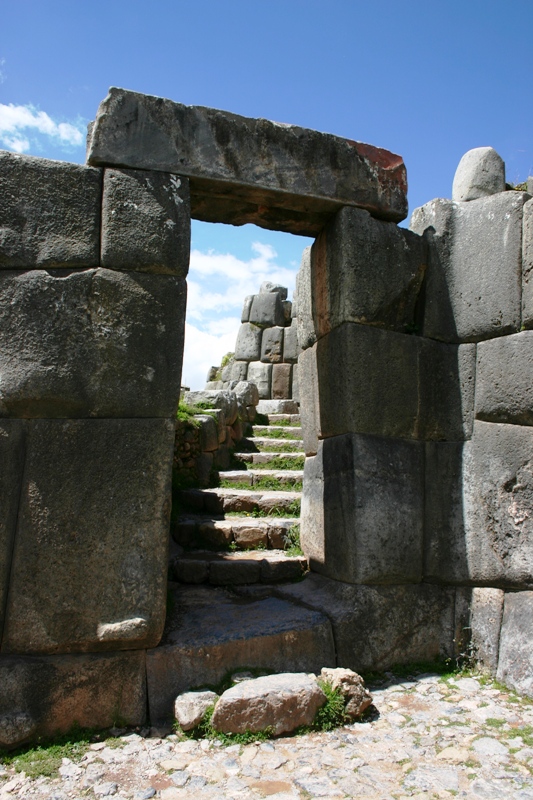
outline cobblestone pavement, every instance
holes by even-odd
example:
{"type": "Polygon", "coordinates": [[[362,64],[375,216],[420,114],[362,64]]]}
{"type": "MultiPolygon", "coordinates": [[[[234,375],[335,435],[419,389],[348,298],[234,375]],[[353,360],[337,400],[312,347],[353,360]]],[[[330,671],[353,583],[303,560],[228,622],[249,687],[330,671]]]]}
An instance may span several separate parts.
{"type": "Polygon", "coordinates": [[[396,678],[373,690],[375,712],[369,720],[327,733],[317,733],[246,745],[223,746],[220,742],[181,740],[175,734],[164,739],[144,738],[135,733],[91,745],[78,764],[64,758],[59,777],[30,779],[0,764],[0,798],[44,798],[51,800],[87,798],[190,800],[257,800],[266,796],[273,800],[355,797],[387,800],[391,798],[468,798],[533,800],[533,703],[478,677],[443,678],[433,675],[423,675],[414,680],[398,683],[396,678]]]}

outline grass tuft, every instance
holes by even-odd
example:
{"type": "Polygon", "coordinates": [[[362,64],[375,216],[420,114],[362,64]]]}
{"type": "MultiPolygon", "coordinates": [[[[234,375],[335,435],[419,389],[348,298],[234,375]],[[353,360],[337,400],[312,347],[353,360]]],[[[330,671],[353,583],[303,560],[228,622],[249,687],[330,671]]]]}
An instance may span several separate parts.
{"type": "Polygon", "coordinates": [[[68,758],[73,761],[80,760],[87,751],[91,742],[95,740],[94,731],[74,728],[71,732],[63,736],[52,739],[43,739],[38,744],[25,746],[9,752],[0,749],[0,762],[7,766],[13,766],[17,772],[25,772],[26,776],[33,779],[41,777],[55,777],[62,764],[62,758],[68,758]]]}

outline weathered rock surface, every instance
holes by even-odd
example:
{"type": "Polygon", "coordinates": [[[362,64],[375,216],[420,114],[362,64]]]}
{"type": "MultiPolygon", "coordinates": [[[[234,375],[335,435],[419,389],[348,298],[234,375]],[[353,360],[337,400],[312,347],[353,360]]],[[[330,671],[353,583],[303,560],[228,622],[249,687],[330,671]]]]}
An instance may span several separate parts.
{"type": "Polygon", "coordinates": [[[347,434],[320,441],[317,456],[305,460],[300,536],[303,550],[310,560],[311,569],[335,579],[349,583],[388,584],[420,581],[422,577],[423,525],[423,444],[359,434],[347,434]]]}
{"type": "Polygon", "coordinates": [[[317,339],[317,333],[313,313],[312,277],[311,268],[311,247],[307,247],[303,251],[299,270],[296,275],[296,280],[295,301],[297,310],[296,314],[297,336],[300,349],[304,350],[313,345],[317,339]]]}
{"type": "Polygon", "coordinates": [[[186,285],[184,280],[170,276],[135,274],[102,269],[89,269],[72,272],[36,270],[28,271],[0,271],[0,416],[37,417],[174,417],[179,395],[185,317],[186,285]]]}
{"type": "MultiPolygon", "coordinates": [[[[529,199],[525,204],[523,208],[523,229],[522,252],[522,323],[527,328],[533,328],[533,199],[529,199]]],[[[531,188],[527,188],[530,194],[533,190],[533,179],[529,179],[531,182],[531,188]]]]}
{"type": "Polygon", "coordinates": [[[479,147],[467,151],[461,159],[453,180],[452,199],[456,202],[473,200],[505,191],[505,164],[497,152],[491,147],[479,147]]]}
{"type": "Polygon", "coordinates": [[[405,168],[401,157],[382,149],[323,133],[260,119],[251,119],[215,109],[183,105],[161,98],[113,88],[100,105],[88,144],[88,163],[176,173],[190,178],[192,217],[203,220],[236,224],[252,222],[262,227],[316,236],[328,217],[344,205],[362,206],[378,216],[395,221],[405,218],[407,211],[405,168]]]}
{"type": "Polygon", "coordinates": [[[521,693],[533,698],[533,591],[526,592],[506,593],[505,596],[497,677],[499,681],[521,693]]]}
{"type": "Polygon", "coordinates": [[[223,589],[191,586],[173,589],[173,611],[168,615],[163,639],[160,646],[147,652],[147,670],[150,713],[153,721],[171,720],[174,698],[181,692],[196,686],[217,684],[229,670],[251,667],[274,671],[318,672],[322,665],[335,665],[335,653],[330,621],[322,614],[276,598],[259,599],[236,596],[223,589]]]}
{"type": "Polygon", "coordinates": [[[425,272],[425,244],[421,237],[392,223],[374,219],[369,213],[360,209],[344,207],[320,234],[311,251],[312,316],[317,326],[317,335],[321,337],[344,322],[356,322],[404,332],[413,328],[415,306],[425,272]]]}
{"type": "Polygon", "coordinates": [[[257,387],[260,399],[269,399],[271,396],[272,364],[263,363],[259,361],[254,361],[249,364],[248,371],[248,381],[254,383],[257,387]]]}
{"type": "Polygon", "coordinates": [[[264,327],[277,326],[283,326],[285,321],[282,302],[279,293],[259,293],[254,296],[251,307],[249,321],[254,324],[264,327]]]}
{"type": "Polygon", "coordinates": [[[473,439],[463,444],[439,442],[426,444],[426,528],[425,574],[429,579],[457,583],[474,583],[504,587],[526,588],[533,585],[532,521],[533,517],[533,430],[529,427],[475,421],[473,439]]]}
{"type": "Polygon", "coordinates": [[[287,399],[291,397],[291,393],[292,385],[291,380],[292,368],[291,364],[282,363],[282,364],[273,364],[272,381],[272,399],[287,399]]]}
{"type": "Polygon", "coordinates": [[[0,420],[0,506],[2,510],[0,521],[0,641],[1,641],[10,575],[12,551],[17,522],[18,506],[22,482],[25,454],[25,422],[21,420],[0,420]]]}
{"type": "Polygon", "coordinates": [[[477,346],[476,399],[476,417],[484,421],[528,425],[533,425],[533,331],[524,331],[516,334],[480,342],[477,346]]]}
{"type": "Polygon", "coordinates": [[[301,725],[311,725],[318,709],[326,703],[326,696],[315,679],[305,674],[286,673],[261,677],[239,683],[223,693],[215,708],[212,719],[213,728],[226,733],[243,733],[247,731],[257,732],[271,728],[275,736],[291,732],[301,725]]]}
{"type": "Polygon", "coordinates": [[[28,423],[26,457],[10,577],[10,585],[2,645],[2,653],[58,653],[143,648],[158,643],[164,626],[171,470],[175,426],[168,420],[36,420],[28,423]]]}
{"type": "Polygon", "coordinates": [[[437,199],[414,211],[410,228],[420,234],[425,233],[429,248],[425,296],[425,308],[422,332],[424,336],[451,342],[475,341],[518,331],[521,324],[521,312],[522,210],[528,194],[511,191],[465,203],[454,203],[447,200],[437,199]]]}
{"type": "Polygon", "coordinates": [[[36,722],[29,713],[22,712],[5,713],[0,716],[0,747],[9,749],[16,746],[30,738],[35,731],[37,726],[36,722]]]}
{"type": "Polygon", "coordinates": [[[426,584],[386,586],[370,586],[349,584],[311,572],[302,582],[276,587],[276,595],[300,603],[327,616],[331,622],[335,639],[337,663],[359,672],[371,669],[388,669],[392,664],[430,661],[453,656],[454,620],[454,588],[426,584]]]}
{"type": "Polygon", "coordinates": [[[219,697],[215,692],[209,691],[197,691],[193,692],[185,692],[181,694],[175,699],[174,710],[175,717],[181,728],[186,731],[191,730],[198,726],[204,717],[207,710],[215,704],[219,697]]]}
{"type": "Polygon", "coordinates": [[[260,361],[261,351],[262,328],[249,322],[244,322],[240,326],[235,347],[235,357],[237,361],[260,361]]]}
{"type": "Polygon", "coordinates": [[[102,210],[101,265],[109,269],[134,270],[175,275],[181,278],[187,277],[190,248],[190,205],[188,179],[153,171],[107,169],[104,173],[102,210]]]}
{"type": "Polygon", "coordinates": [[[143,650],[134,652],[111,653],[95,655],[81,654],[62,656],[20,657],[3,655],[0,659],[0,725],[5,736],[9,734],[6,718],[21,715],[19,724],[12,728],[12,737],[28,731],[27,735],[49,736],[70,731],[75,724],[85,728],[110,728],[118,719],[128,725],[142,725],[146,718],[145,654],[143,650]],[[32,723],[34,727],[31,735],[28,728],[32,723]]]}
{"type": "Polygon", "coordinates": [[[0,151],[0,269],[63,268],[93,267],[99,265],[100,213],[102,186],[102,171],[99,169],[0,151]]]}
{"type": "Polygon", "coordinates": [[[261,361],[275,364],[283,361],[283,340],[284,328],[276,326],[263,330],[261,349],[261,361]]]}
{"type": "Polygon", "coordinates": [[[372,703],[372,697],[370,693],[366,688],[363,680],[360,675],[349,669],[341,668],[322,668],[320,676],[324,682],[329,683],[334,690],[339,690],[345,699],[345,712],[353,719],[359,717],[372,703]]]}
{"type": "Polygon", "coordinates": [[[284,337],[283,358],[284,362],[295,363],[297,362],[300,349],[298,345],[297,326],[294,320],[291,326],[285,328],[284,337]]]}
{"type": "Polygon", "coordinates": [[[472,653],[478,664],[495,676],[498,667],[499,645],[504,599],[504,590],[486,587],[474,587],[472,591],[471,604],[471,616],[470,620],[471,632],[472,653]]]}

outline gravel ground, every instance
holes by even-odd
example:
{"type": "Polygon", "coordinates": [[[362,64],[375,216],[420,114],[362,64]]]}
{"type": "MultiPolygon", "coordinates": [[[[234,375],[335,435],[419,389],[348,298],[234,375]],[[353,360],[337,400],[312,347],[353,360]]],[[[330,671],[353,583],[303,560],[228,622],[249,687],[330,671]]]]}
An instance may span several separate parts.
{"type": "Polygon", "coordinates": [[[353,797],[386,800],[393,798],[468,798],[533,800],[533,704],[478,676],[447,678],[427,674],[401,683],[391,675],[388,683],[372,689],[375,711],[366,721],[326,733],[315,733],[247,745],[226,746],[216,741],[183,740],[174,734],[162,739],[130,733],[113,740],[92,744],[78,763],[64,758],[57,777],[31,779],[0,763],[0,797],[57,800],[103,797],[174,800],[256,800],[266,797],[276,800],[353,797]]]}

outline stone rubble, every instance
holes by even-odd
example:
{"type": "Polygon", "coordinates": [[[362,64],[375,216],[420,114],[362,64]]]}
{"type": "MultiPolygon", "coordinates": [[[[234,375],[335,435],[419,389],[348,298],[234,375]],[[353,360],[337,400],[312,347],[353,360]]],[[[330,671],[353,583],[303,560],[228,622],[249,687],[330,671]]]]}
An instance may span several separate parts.
{"type": "Polygon", "coordinates": [[[441,678],[432,674],[418,675],[416,679],[395,678],[389,673],[390,679],[382,686],[372,686],[375,710],[363,721],[332,731],[242,745],[226,746],[215,740],[188,740],[172,735],[164,739],[129,733],[112,740],[92,744],[77,764],[65,758],[59,777],[31,779],[0,762],[0,800],[77,800],[111,796],[115,800],[190,800],[259,800],[264,797],[285,800],[312,798],[363,798],[367,800],[395,800],[461,797],[470,800],[533,800],[533,748],[532,744],[533,702],[518,698],[499,685],[476,677],[441,678]]]}

